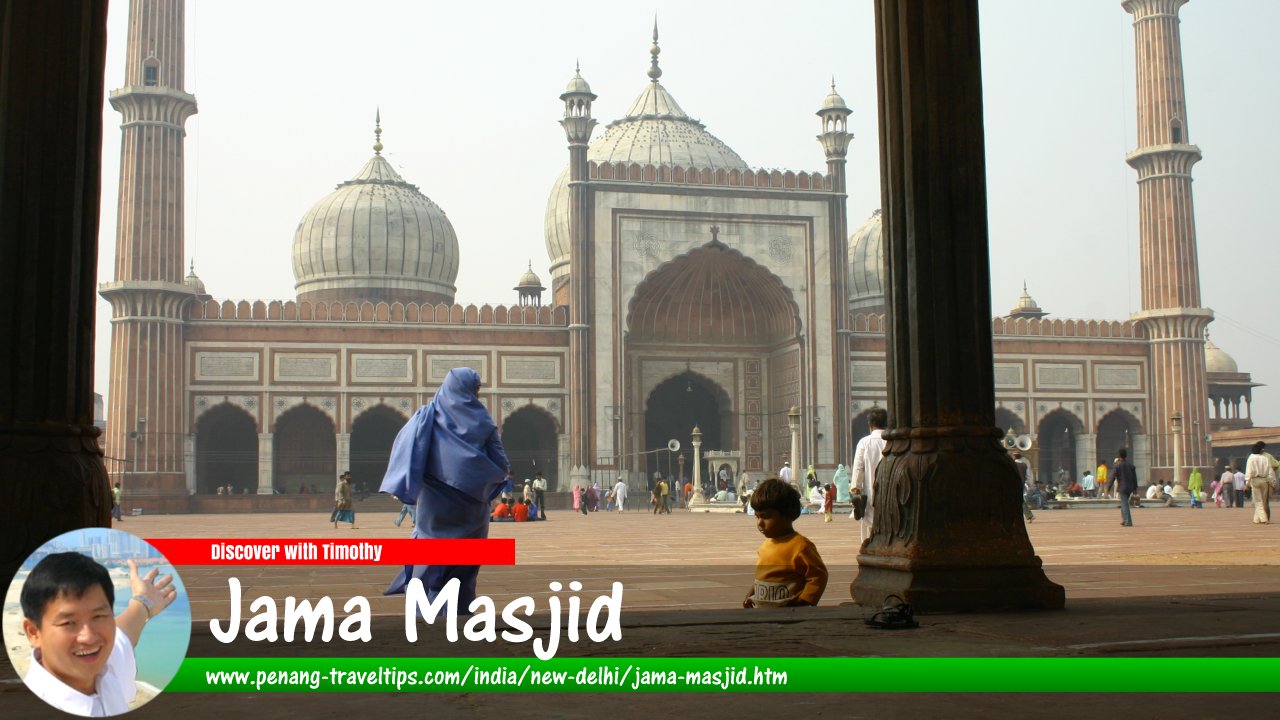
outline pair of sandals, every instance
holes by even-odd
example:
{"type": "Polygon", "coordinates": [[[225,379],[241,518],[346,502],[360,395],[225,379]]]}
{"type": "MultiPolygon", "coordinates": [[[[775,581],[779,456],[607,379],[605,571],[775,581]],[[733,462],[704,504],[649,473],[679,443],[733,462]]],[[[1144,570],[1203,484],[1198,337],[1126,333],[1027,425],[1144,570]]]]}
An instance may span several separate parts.
{"type": "Polygon", "coordinates": [[[880,629],[913,629],[919,627],[919,623],[913,618],[913,608],[898,595],[890,595],[885,598],[885,605],[869,619],[864,621],[867,626],[880,629]]]}

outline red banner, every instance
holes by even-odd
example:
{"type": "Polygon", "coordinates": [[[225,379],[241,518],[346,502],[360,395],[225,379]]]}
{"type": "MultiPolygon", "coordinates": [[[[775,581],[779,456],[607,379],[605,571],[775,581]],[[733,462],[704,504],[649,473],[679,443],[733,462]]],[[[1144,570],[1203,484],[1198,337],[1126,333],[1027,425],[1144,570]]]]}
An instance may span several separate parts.
{"type": "Polygon", "coordinates": [[[150,538],[146,540],[175,565],[515,565],[515,539],[399,539],[269,538],[230,539],[221,538],[150,538]]]}

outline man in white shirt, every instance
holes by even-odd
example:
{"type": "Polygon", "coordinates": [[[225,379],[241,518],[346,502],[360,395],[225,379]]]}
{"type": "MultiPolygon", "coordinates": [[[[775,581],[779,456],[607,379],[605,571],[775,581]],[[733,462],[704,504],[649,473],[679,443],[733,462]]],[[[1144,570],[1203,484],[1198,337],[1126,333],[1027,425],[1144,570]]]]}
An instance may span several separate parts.
{"type": "Polygon", "coordinates": [[[872,526],[872,510],[874,502],[874,485],[876,469],[881,460],[886,443],[883,438],[883,433],[887,426],[887,410],[876,407],[869,412],[868,418],[870,433],[859,441],[855,451],[851,487],[866,498],[866,507],[860,522],[860,539],[865,540],[872,526]]]}
{"type": "Polygon", "coordinates": [[[1270,458],[1264,451],[1267,443],[1259,441],[1252,446],[1252,453],[1247,460],[1245,476],[1251,487],[1255,512],[1252,522],[1256,524],[1269,524],[1270,517],[1269,502],[1269,497],[1271,490],[1271,484],[1275,478],[1275,470],[1270,458]]]}
{"type": "Polygon", "coordinates": [[[136,696],[136,664],[134,649],[148,620],[172,603],[176,596],[172,575],[157,579],[155,570],[140,578],[134,561],[129,560],[132,599],[120,616],[113,616],[114,586],[106,568],[79,552],[54,553],[39,561],[24,582],[20,598],[24,617],[22,626],[33,653],[24,682],[38,697],[60,710],[80,716],[101,717],[125,713],[136,696]]]}
{"type": "Polygon", "coordinates": [[[537,505],[541,519],[546,521],[545,504],[545,493],[547,489],[547,482],[540,471],[535,471],[533,482],[533,486],[535,495],[534,503],[537,505]]]}
{"type": "Polygon", "coordinates": [[[1234,491],[1235,507],[1240,508],[1244,507],[1244,498],[1245,490],[1247,486],[1245,473],[1237,468],[1233,475],[1233,485],[1234,491]]]}
{"type": "Polygon", "coordinates": [[[792,482],[793,477],[793,473],[789,463],[789,461],[785,461],[782,468],[779,470],[778,475],[781,480],[786,483],[795,486],[792,482]]]}

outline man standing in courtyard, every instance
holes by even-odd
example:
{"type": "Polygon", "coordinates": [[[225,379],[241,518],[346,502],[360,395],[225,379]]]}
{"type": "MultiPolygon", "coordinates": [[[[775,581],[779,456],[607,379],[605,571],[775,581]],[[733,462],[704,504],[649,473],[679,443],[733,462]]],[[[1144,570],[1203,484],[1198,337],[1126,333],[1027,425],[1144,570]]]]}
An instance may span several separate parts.
{"type": "Polygon", "coordinates": [[[789,461],[784,461],[783,466],[778,473],[779,478],[788,484],[795,486],[792,482],[793,474],[789,461]]]}
{"type": "Polygon", "coordinates": [[[869,411],[868,418],[870,433],[858,441],[853,462],[853,477],[851,482],[852,492],[865,496],[865,509],[860,520],[860,539],[865,540],[872,525],[872,509],[874,501],[874,486],[876,469],[882,458],[886,443],[882,435],[887,426],[887,409],[875,407],[869,411]]]}
{"type": "Polygon", "coordinates": [[[546,520],[545,505],[545,494],[547,487],[547,482],[540,471],[535,471],[534,475],[533,486],[535,494],[535,499],[534,501],[538,508],[539,515],[542,520],[546,520]]]}
{"type": "Polygon", "coordinates": [[[1127,449],[1121,448],[1118,452],[1118,458],[1112,470],[1112,479],[1117,495],[1120,500],[1120,507],[1122,515],[1122,526],[1132,526],[1132,521],[1130,503],[1130,496],[1137,491],[1138,484],[1135,467],[1127,458],[1127,449]]]}

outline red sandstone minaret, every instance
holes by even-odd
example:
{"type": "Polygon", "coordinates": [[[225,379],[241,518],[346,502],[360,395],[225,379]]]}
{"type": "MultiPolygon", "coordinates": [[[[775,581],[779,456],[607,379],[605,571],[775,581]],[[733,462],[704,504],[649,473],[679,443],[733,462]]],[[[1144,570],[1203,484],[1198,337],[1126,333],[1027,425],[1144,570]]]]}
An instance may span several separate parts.
{"type": "Polygon", "coordinates": [[[1148,427],[1153,475],[1169,478],[1175,461],[1171,417],[1181,413],[1183,479],[1189,467],[1212,468],[1209,447],[1205,441],[1207,397],[1204,331],[1214,314],[1201,306],[1192,189],[1191,167],[1202,157],[1198,147],[1191,144],[1184,89],[1178,11],[1188,0],[1124,0],[1122,7],[1134,16],[1137,85],[1138,147],[1125,158],[1138,173],[1140,211],[1141,311],[1132,316],[1145,327],[1150,339],[1150,398],[1148,427]]]}
{"type": "Polygon", "coordinates": [[[101,285],[100,292],[112,305],[111,377],[106,438],[107,467],[113,482],[120,481],[126,494],[187,495],[184,467],[184,405],[183,318],[195,291],[184,283],[184,123],[196,110],[195,98],[184,91],[184,0],[133,0],[130,5],[125,86],[110,93],[110,104],[123,115],[115,274],[114,281],[101,285]]]}

